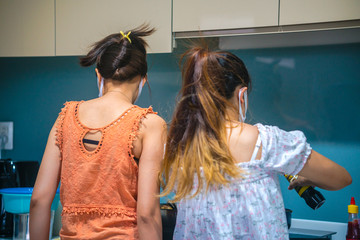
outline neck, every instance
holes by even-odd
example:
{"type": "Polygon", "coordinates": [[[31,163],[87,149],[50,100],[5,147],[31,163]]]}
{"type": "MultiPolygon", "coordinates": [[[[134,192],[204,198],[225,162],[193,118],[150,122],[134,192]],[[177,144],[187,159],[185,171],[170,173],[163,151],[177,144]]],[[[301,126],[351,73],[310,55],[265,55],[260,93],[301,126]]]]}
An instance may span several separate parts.
{"type": "Polygon", "coordinates": [[[106,80],[104,86],[104,96],[107,95],[116,94],[120,96],[125,100],[131,103],[133,103],[135,99],[138,92],[138,81],[132,81],[120,82],[112,80],[106,80]]]}
{"type": "Polygon", "coordinates": [[[122,98],[128,102],[131,103],[133,102],[131,97],[130,95],[125,93],[120,90],[112,90],[105,92],[104,96],[105,95],[109,96],[115,94],[116,94],[120,96],[122,97],[120,98],[122,98]]]}
{"type": "Polygon", "coordinates": [[[226,112],[227,115],[229,119],[227,119],[231,122],[239,122],[239,114],[235,109],[231,107],[227,107],[226,112]]]}

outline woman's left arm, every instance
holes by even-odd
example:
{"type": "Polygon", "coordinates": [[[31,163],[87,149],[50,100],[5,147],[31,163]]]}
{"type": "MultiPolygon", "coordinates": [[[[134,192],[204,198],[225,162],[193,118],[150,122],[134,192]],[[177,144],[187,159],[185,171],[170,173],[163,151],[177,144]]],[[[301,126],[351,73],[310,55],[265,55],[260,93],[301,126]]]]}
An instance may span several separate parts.
{"type": "Polygon", "coordinates": [[[56,122],[50,132],[45,150],[32,194],[30,206],[30,238],[36,240],[49,240],[49,235],[50,223],[51,205],[53,200],[60,180],[61,162],[61,155],[59,147],[56,144],[56,122]]]}
{"type": "Polygon", "coordinates": [[[163,158],[164,146],[166,138],[166,124],[162,118],[154,114],[148,114],[141,124],[142,137],[142,149],[139,163],[138,184],[137,213],[137,218],[139,237],[142,240],[148,239],[155,240],[162,239],[162,226],[160,210],[160,203],[158,195],[160,190],[158,178],[161,162],[163,158]]]}

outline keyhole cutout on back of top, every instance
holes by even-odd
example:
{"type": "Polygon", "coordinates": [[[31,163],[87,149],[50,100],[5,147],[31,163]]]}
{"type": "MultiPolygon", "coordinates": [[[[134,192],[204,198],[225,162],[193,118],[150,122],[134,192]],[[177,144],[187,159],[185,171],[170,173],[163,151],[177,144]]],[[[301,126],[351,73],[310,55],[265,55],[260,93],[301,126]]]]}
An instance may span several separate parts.
{"type": "Polygon", "coordinates": [[[83,144],[86,150],[90,152],[95,151],[99,145],[101,141],[102,136],[102,132],[99,130],[89,130],[84,136],[82,140],[83,142],[83,144]]]}

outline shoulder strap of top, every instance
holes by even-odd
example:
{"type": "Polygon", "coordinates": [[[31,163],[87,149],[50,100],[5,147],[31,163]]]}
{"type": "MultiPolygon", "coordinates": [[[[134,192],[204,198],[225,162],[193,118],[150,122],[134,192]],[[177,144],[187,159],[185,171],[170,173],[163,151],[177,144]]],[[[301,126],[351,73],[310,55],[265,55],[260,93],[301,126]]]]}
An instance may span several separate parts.
{"type": "Polygon", "coordinates": [[[71,105],[73,105],[77,102],[65,102],[64,105],[64,107],[62,108],[56,121],[56,126],[55,124],[56,130],[56,145],[60,148],[60,152],[62,150],[63,136],[63,125],[66,114],[71,105]]]}
{"type": "Polygon", "coordinates": [[[255,160],[256,157],[258,153],[259,149],[261,145],[261,141],[260,134],[258,134],[257,140],[255,146],[250,162],[255,160]]]}
{"type": "Polygon", "coordinates": [[[140,130],[140,125],[143,119],[146,115],[151,113],[153,114],[157,114],[157,112],[154,112],[151,106],[148,108],[142,108],[138,107],[137,110],[138,110],[136,118],[136,120],[134,121],[130,136],[129,137],[128,144],[128,148],[129,154],[131,158],[134,158],[134,156],[132,153],[133,143],[136,138],[138,134],[139,128],[140,130]]]}

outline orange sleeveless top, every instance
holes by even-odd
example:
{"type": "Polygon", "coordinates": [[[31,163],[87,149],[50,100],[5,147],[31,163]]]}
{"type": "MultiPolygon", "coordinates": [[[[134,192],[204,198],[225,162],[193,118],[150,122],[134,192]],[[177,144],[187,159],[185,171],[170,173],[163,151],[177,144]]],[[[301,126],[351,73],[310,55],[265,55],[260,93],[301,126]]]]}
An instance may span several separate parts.
{"type": "Polygon", "coordinates": [[[59,115],[57,127],[56,142],[61,151],[61,175],[60,198],[63,207],[62,216],[62,227],[60,234],[61,239],[138,239],[136,215],[137,197],[138,167],[132,156],[132,144],[136,137],[142,118],[153,112],[151,107],[144,109],[137,106],[132,106],[116,119],[105,127],[94,129],[85,126],[78,120],[78,109],[81,102],[67,102],[59,115]],[[102,132],[102,136],[96,149],[90,152],[85,148],[82,141],[85,135],[90,130],[97,130],[102,132]]]}

